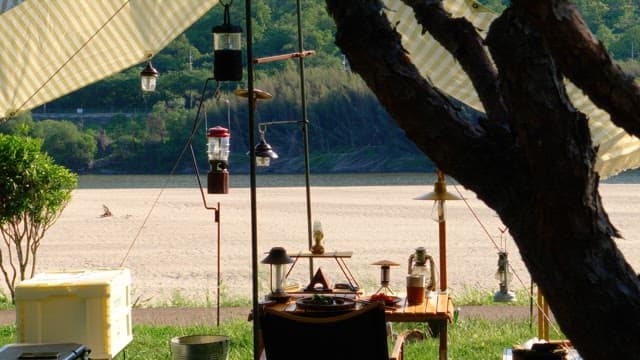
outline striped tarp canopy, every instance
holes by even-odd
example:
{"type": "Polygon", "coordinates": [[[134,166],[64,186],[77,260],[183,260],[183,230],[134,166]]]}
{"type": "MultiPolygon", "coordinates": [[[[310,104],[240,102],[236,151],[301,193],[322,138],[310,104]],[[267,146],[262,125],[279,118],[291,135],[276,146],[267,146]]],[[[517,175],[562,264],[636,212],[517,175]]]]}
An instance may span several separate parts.
{"type": "MultiPolygon", "coordinates": [[[[453,56],[427,33],[422,34],[422,29],[415,19],[413,11],[400,0],[384,0],[386,7],[385,12],[391,23],[397,24],[397,31],[402,34],[403,44],[416,67],[437,87],[446,93],[479,111],[485,111],[469,79],[453,56]]],[[[625,170],[640,167],[640,141],[612,123],[608,113],[596,107],[576,86],[567,82],[567,91],[574,106],[589,117],[589,124],[594,145],[598,147],[596,169],[603,179],[625,170]]],[[[497,15],[487,8],[472,0],[443,0],[444,8],[454,17],[464,17],[472,23],[484,38],[491,23],[497,15]]]]}
{"type": "Polygon", "coordinates": [[[0,119],[10,117],[19,112],[28,110],[149,59],[209,10],[219,0],[0,0],[0,119]]]}

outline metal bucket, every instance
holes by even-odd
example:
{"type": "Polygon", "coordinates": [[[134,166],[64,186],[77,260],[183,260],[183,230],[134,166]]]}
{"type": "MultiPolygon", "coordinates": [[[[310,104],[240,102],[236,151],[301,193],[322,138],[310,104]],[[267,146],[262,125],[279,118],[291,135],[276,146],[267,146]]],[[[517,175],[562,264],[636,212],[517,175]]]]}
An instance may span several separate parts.
{"type": "Polygon", "coordinates": [[[173,356],[173,360],[227,360],[229,351],[229,337],[217,335],[191,335],[171,338],[171,351],[173,356]]]}

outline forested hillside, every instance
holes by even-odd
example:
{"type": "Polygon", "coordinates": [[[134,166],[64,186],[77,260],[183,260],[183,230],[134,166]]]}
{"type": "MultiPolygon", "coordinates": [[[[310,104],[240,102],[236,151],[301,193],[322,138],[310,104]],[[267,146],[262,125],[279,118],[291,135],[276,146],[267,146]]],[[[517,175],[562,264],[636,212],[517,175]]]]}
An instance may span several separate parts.
{"type": "MultiPolygon", "coordinates": [[[[217,6],[151,60],[160,73],[157,92],[142,94],[139,84],[140,65],[82,89],[0,125],[0,131],[43,138],[43,146],[58,162],[76,171],[100,173],[167,173],[174,165],[189,136],[194,121],[198,99],[206,79],[212,76],[213,60],[211,27],[222,23],[222,6],[217,6]]],[[[326,13],[324,1],[302,0],[304,48],[316,50],[316,55],[305,59],[311,163],[312,172],[422,171],[431,169],[431,164],[393,123],[360,79],[352,74],[334,43],[334,25],[326,13]]],[[[591,28],[612,52],[625,71],[636,77],[640,75],[637,54],[640,43],[640,0],[577,0],[578,4],[591,28]]],[[[212,86],[206,94],[204,107],[208,124],[198,127],[194,142],[202,171],[206,171],[205,126],[230,125],[232,140],[231,171],[237,173],[248,172],[247,100],[233,96],[233,89],[247,87],[244,82],[222,83],[220,99],[214,99],[212,86]]],[[[255,86],[274,95],[271,101],[260,101],[256,115],[256,121],[301,120],[297,59],[257,65],[255,86]]],[[[254,56],[261,57],[297,51],[295,1],[267,0],[254,3],[254,56]]],[[[285,173],[300,173],[303,167],[301,127],[295,124],[268,127],[267,140],[281,156],[267,171],[285,173]]],[[[244,2],[236,0],[231,9],[231,22],[244,27],[244,2]]],[[[502,10],[508,1],[486,0],[485,4],[497,11],[502,10]]],[[[190,159],[186,157],[178,166],[179,173],[193,171],[190,159]]]]}

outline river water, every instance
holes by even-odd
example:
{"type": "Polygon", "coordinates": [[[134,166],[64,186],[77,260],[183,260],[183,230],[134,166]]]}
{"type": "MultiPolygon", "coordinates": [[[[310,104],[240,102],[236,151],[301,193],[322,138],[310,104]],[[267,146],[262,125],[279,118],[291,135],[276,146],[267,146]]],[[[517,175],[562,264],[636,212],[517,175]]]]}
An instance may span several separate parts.
{"type": "MultiPolygon", "coordinates": [[[[189,188],[198,186],[196,175],[79,175],[78,188],[83,189],[114,188],[189,188]]],[[[424,173],[376,173],[340,174],[310,174],[310,186],[391,186],[414,185],[432,185],[436,178],[435,173],[426,172],[424,173]]],[[[258,187],[305,187],[305,175],[289,174],[285,175],[279,174],[257,174],[256,183],[258,187]]],[[[640,169],[625,172],[602,181],[602,183],[627,184],[635,184],[640,183],[640,169]]],[[[248,188],[250,184],[249,174],[230,174],[230,188],[248,188]]],[[[447,183],[456,184],[455,180],[447,176],[447,183]]],[[[206,187],[206,176],[201,176],[203,186],[206,187]]]]}

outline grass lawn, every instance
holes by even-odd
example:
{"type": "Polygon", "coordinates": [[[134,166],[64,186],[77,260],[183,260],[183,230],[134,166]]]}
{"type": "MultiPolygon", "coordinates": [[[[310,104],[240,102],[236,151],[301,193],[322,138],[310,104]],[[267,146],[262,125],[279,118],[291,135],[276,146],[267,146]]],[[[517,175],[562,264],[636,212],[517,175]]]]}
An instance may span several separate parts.
{"type": "MultiPolygon", "coordinates": [[[[215,335],[225,335],[231,337],[230,355],[229,360],[243,360],[252,359],[253,344],[252,339],[252,323],[245,321],[235,321],[221,324],[220,328],[213,326],[193,326],[185,327],[137,325],[133,327],[134,340],[126,349],[126,359],[133,360],[171,360],[170,339],[177,336],[198,334],[215,335]]],[[[504,348],[536,336],[536,327],[531,328],[528,320],[519,321],[494,322],[483,320],[465,319],[449,326],[449,360],[478,360],[501,359],[501,355],[504,348]]],[[[408,343],[406,359],[410,360],[414,359],[437,358],[439,342],[437,338],[430,338],[425,341],[408,343]]],[[[15,326],[0,327],[0,344],[15,342],[16,332],[15,326]]],[[[398,332],[406,328],[413,327],[422,328],[424,324],[394,324],[394,331],[398,332]]],[[[121,353],[116,359],[124,359],[121,353]]]]}

